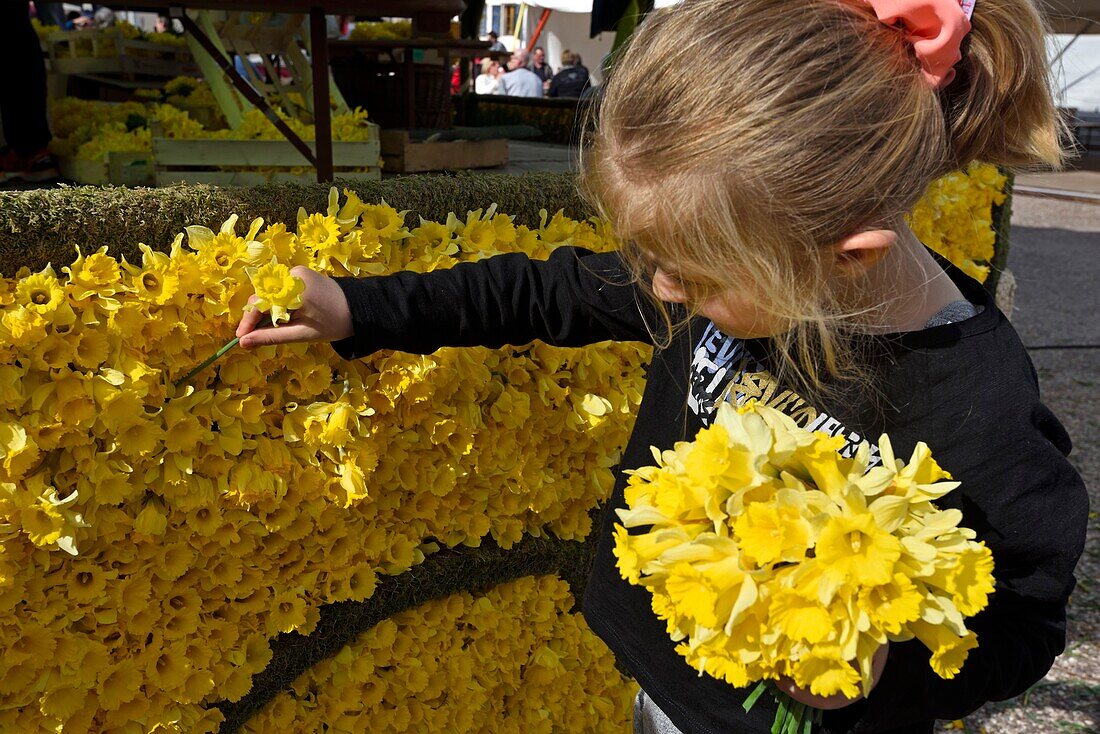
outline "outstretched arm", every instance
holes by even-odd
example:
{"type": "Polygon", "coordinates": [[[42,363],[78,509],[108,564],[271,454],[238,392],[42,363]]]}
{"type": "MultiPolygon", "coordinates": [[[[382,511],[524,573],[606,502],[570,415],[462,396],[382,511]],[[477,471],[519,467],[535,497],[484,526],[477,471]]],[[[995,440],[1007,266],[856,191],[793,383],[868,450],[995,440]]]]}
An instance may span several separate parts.
{"type": "Polygon", "coordinates": [[[606,340],[652,342],[652,333],[663,323],[654,305],[633,284],[617,253],[596,254],[581,248],[561,247],[546,261],[533,260],[522,254],[505,254],[428,273],[401,272],[386,276],[359,278],[327,278],[308,270],[303,303],[287,324],[276,328],[255,329],[258,317],[246,316],[237,331],[245,347],[294,341],[329,340],[339,355],[352,360],[384,348],[424,354],[445,346],[499,346],[541,340],[559,346],[581,346],[606,340]]]}

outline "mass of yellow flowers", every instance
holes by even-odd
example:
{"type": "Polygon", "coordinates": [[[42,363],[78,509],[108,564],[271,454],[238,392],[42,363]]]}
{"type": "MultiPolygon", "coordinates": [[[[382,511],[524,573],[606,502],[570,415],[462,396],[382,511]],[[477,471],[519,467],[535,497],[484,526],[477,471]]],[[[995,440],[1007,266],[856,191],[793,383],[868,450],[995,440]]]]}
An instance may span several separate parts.
{"type": "MultiPolygon", "coordinates": [[[[187,104],[178,107],[170,95],[167,102],[152,102],[145,104],[134,102],[115,104],[66,97],[50,101],[55,136],[49,147],[55,155],[86,160],[103,160],[108,152],[152,152],[153,131],[149,125],[149,120],[155,120],[163,137],[177,139],[284,140],[282,134],[262,112],[256,109],[246,110],[239,128],[209,128],[194,118],[196,108],[187,104]]],[[[369,125],[366,111],[359,109],[332,115],[332,134],[335,141],[368,141],[378,136],[376,130],[369,125]]],[[[303,123],[295,117],[280,113],[284,121],[304,140],[314,140],[315,126],[303,123]]],[[[213,118],[213,107],[204,117],[213,118]]]]}
{"type": "Polygon", "coordinates": [[[313,667],[296,681],[291,691],[280,695],[242,729],[248,734],[327,731],[337,734],[360,734],[367,731],[457,734],[488,731],[494,734],[550,734],[554,732],[628,732],[630,725],[632,700],[638,686],[615,669],[611,652],[587,627],[580,615],[569,611],[574,602],[567,584],[553,576],[527,577],[501,585],[478,597],[462,592],[401,613],[373,627],[333,657],[313,667]]]}
{"type": "Polygon", "coordinates": [[[996,234],[992,225],[992,207],[1004,204],[1006,198],[1005,187],[1008,178],[995,166],[974,162],[966,170],[952,173],[935,180],[907,218],[907,222],[919,240],[946,258],[972,278],[984,283],[990,273],[989,262],[993,259],[996,234]]]}
{"type": "MultiPolygon", "coordinates": [[[[181,385],[174,384],[229,340],[252,294],[293,309],[287,269],[300,264],[334,276],[382,274],[404,269],[424,272],[509,251],[543,258],[563,244],[604,251],[618,246],[604,222],[544,213],[538,227],[519,226],[495,207],[408,227],[405,213],[332,190],[326,210],[299,213],[295,222],[189,227],[170,243],[138,246],[139,258],[117,259],[103,246],[62,265],[0,277],[0,604],[5,673],[0,680],[0,731],[209,732],[222,716],[210,703],[243,698],[272,657],[269,641],[281,632],[311,633],[324,603],[372,598],[378,576],[402,574],[442,547],[477,546],[488,536],[507,549],[527,534],[580,539],[592,532],[590,511],[606,499],[641,396],[649,350],[631,342],[564,350],[538,342],[520,347],[444,349],[426,357],[388,351],[347,363],[322,344],[237,349],[181,385]]],[[[872,640],[918,637],[933,649],[936,671],[950,675],[975,641],[961,621],[986,603],[989,555],[958,528],[955,513],[935,511],[928,502],[945,489],[941,473],[923,453],[904,466],[883,446],[884,465],[851,481],[863,492],[886,470],[893,478],[872,494],[835,488],[816,475],[833,447],[788,437],[768,418],[772,454],[793,440],[806,472],[791,471],[773,501],[741,492],[743,510],[722,537],[707,511],[655,503],[653,511],[684,520],[682,529],[619,551],[635,579],[657,575],[656,560],[671,539],[702,555],[722,546],[694,541],[706,533],[740,543],[745,572],[704,560],[668,568],[666,619],[682,621],[689,660],[731,680],[782,670],[781,657],[723,658],[699,632],[740,611],[727,636],[740,635],[755,615],[776,615],[780,637],[766,638],[788,657],[813,643],[789,673],[824,690],[854,691],[859,682],[836,661],[864,657],[872,640]],[[783,571],[806,547],[812,537],[830,573],[783,571]],[[833,621],[837,608],[859,613],[879,601],[866,633],[833,621]],[[768,597],[767,575],[793,580],[785,592],[768,597]],[[732,601],[712,576],[718,583],[743,578],[732,601]],[[794,492],[811,479],[819,490],[794,492]]],[[[448,612],[452,619],[493,618],[467,664],[478,670],[536,660],[507,680],[538,688],[529,700],[561,703],[514,707],[524,728],[580,730],[561,721],[623,720],[620,685],[553,583],[541,579],[536,589],[518,586],[509,603],[466,598],[420,609],[375,633],[402,628],[423,669],[440,643],[425,630],[448,612]],[[592,697],[569,694],[575,678],[592,697]],[[519,633],[530,613],[543,620],[519,633]]],[[[296,695],[280,699],[264,717],[325,716],[350,695],[346,688],[377,657],[356,663],[372,633],[316,674],[336,698],[296,695]]],[[[684,470],[724,455],[716,446],[696,452],[678,448],[664,462],[684,454],[684,470]]],[[[635,477],[632,500],[664,482],[662,469],[635,477]]],[[[421,679],[407,661],[369,668],[382,673],[421,679]]],[[[386,701],[407,701],[397,677],[378,694],[386,701]]],[[[482,678],[478,711],[501,704],[482,678]]],[[[413,702],[389,708],[431,716],[413,702]]]]}
{"type": "Polygon", "coordinates": [[[396,21],[362,21],[355,24],[349,36],[351,40],[363,41],[374,40],[396,40],[407,39],[412,36],[412,22],[407,20],[400,20],[396,21]]]}
{"type": "MultiPolygon", "coordinates": [[[[124,20],[116,20],[113,25],[103,28],[92,28],[68,31],[62,31],[60,26],[41,23],[38,18],[32,18],[31,23],[41,42],[49,40],[64,41],[71,45],[70,54],[76,57],[111,57],[118,53],[116,38],[122,38],[159,44],[168,47],[184,48],[187,44],[184,36],[166,32],[146,32],[124,20]]],[[[141,56],[145,50],[141,48],[126,48],[127,53],[141,56]]]]}
{"type": "Polygon", "coordinates": [[[254,289],[247,269],[302,264],[333,275],[432,270],[502,252],[525,251],[539,258],[568,243],[605,251],[616,246],[604,224],[546,215],[538,229],[518,225],[494,208],[408,228],[401,212],[333,191],[327,211],[301,216],[295,227],[255,220],[244,232],[234,216],[216,230],[192,226],[161,252],[143,244],[135,261],[117,260],[103,247],[63,266],[0,279],[0,605],[11,611],[0,619],[6,671],[0,683],[0,731],[212,731],[220,714],[204,707],[217,700],[239,700],[272,657],[267,641],[281,632],[311,633],[323,603],[371,598],[379,575],[399,575],[442,546],[478,545],[489,535],[507,549],[525,534],[581,539],[591,533],[590,511],[606,498],[640,398],[648,349],[625,343],[564,350],[539,343],[506,349],[443,349],[428,357],[385,351],[365,360],[344,362],[325,344],[236,349],[177,389],[173,383],[229,340],[254,289]]]}
{"type": "Polygon", "coordinates": [[[932,651],[930,665],[940,677],[953,678],[978,640],[964,621],[984,608],[993,589],[993,555],[970,529],[960,527],[961,511],[938,509],[933,502],[959,485],[934,461],[926,444],[918,443],[908,463],[895,457],[888,436],[879,438],[880,463],[872,462],[870,445],[864,442],[851,459],[839,456],[845,438],[810,432],[779,411],[752,401],[740,408],[723,402],[713,425],[701,430],[694,440],[654,454],[656,464],[633,471],[626,492],[628,509],[620,510],[614,549],[621,576],[652,591],[652,610],[664,621],[679,653],[698,670],[742,688],[756,681],[788,677],[816,695],[856,697],[871,690],[873,653],[885,642],[918,639],[932,651]]]}

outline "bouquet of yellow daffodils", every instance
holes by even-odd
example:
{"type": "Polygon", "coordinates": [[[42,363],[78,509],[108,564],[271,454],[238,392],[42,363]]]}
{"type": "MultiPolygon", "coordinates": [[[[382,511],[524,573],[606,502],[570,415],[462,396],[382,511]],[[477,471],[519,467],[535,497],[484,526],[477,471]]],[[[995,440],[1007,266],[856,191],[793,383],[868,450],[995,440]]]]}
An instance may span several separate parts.
{"type": "MultiPolygon", "coordinates": [[[[871,691],[873,654],[883,643],[917,638],[932,651],[931,666],[940,677],[953,678],[978,640],[963,621],[984,608],[993,589],[993,555],[971,530],[959,526],[961,511],[937,509],[933,502],[958,486],[919,442],[907,464],[895,457],[886,434],[879,439],[880,464],[865,441],[850,459],[838,455],[844,438],[809,432],[778,411],[753,402],[741,408],[722,403],[713,424],[671,450],[653,452],[657,464],[632,471],[614,545],[618,568],[625,579],[652,591],[652,609],[666,624],[679,652],[695,669],[739,686],[787,677],[812,694],[853,698],[871,691]]],[[[782,702],[776,731],[808,730],[810,722],[782,702]]]]}

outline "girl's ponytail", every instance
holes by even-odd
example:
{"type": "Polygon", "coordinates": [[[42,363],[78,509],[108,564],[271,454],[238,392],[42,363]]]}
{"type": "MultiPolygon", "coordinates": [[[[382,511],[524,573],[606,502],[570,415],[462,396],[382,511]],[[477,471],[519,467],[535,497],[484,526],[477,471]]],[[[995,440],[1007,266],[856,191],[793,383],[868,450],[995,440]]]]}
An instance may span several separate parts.
{"type": "Polygon", "coordinates": [[[1046,55],[1044,22],[1033,0],[977,0],[971,23],[972,29],[964,42],[962,60],[956,67],[957,75],[953,82],[941,92],[949,140],[959,169],[976,160],[1013,167],[1042,165],[1060,167],[1066,154],[1062,144],[1064,123],[1058,113],[1051,95],[1050,71],[1046,55]]]}

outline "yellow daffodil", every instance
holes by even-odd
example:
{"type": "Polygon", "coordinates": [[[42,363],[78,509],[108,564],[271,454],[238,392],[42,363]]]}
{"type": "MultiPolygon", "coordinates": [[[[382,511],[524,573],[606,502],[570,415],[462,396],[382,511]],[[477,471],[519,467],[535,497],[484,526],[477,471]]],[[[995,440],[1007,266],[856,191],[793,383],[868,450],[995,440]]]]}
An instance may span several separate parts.
{"type": "Polygon", "coordinates": [[[305,245],[312,250],[324,253],[335,246],[340,242],[341,232],[335,217],[319,214],[305,215],[304,208],[299,215],[297,230],[297,237],[305,245]]]}
{"type": "MultiPolygon", "coordinates": [[[[361,204],[360,220],[359,225],[362,231],[364,238],[380,240],[393,238],[399,234],[404,225],[405,216],[408,212],[399,212],[382,200],[379,205],[367,204],[361,204]]],[[[408,234],[401,234],[402,238],[408,234]]]]}
{"type": "Polygon", "coordinates": [[[746,561],[762,566],[777,562],[796,562],[802,560],[811,542],[812,530],[810,523],[803,515],[804,502],[800,502],[799,493],[792,490],[779,490],[774,502],[759,502],[749,505],[734,523],[734,531],[741,543],[741,548],[746,561]]]}
{"type": "Polygon", "coordinates": [[[40,453],[34,439],[28,436],[26,429],[18,423],[6,422],[0,422],[0,481],[10,482],[20,479],[37,464],[40,453]]]}
{"type": "Polygon", "coordinates": [[[146,245],[139,243],[139,248],[143,254],[141,267],[131,265],[123,259],[123,268],[130,273],[132,280],[131,288],[138,298],[159,305],[163,305],[172,302],[179,292],[179,279],[174,262],[167,253],[156,252],[146,245]]]}
{"type": "Polygon", "coordinates": [[[860,695],[860,673],[842,655],[838,647],[826,645],[820,645],[810,648],[792,667],[791,674],[796,683],[816,695],[826,697],[839,693],[848,698],[854,699],[860,695]]]}
{"type": "Polygon", "coordinates": [[[248,308],[270,313],[273,326],[289,320],[289,312],[301,306],[305,285],[301,279],[291,274],[289,268],[273,259],[269,264],[256,268],[248,268],[246,271],[255,291],[257,298],[248,308]]]}
{"type": "Polygon", "coordinates": [[[805,594],[793,589],[781,589],[771,598],[769,612],[783,634],[792,640],[801,640],[815,645],[825,640],[834,634],[834,621],[827,608],[814,596],[805,594]]]}
{"type": "Polygon", "coordinates": [[[918,619],[923,596],[912,580],[904,574],[895,573],[891,581],[885,584],[864,587],[859,593],[859,607],[868,617],[874,625],[889,634],[897,635],[902,631],[903,626],[918,619]]]}
{"type": "Polygon", "coordinates": [[[873,586],[888,583],[892,577],[895,565],[901,555],[901,545],[898,538],[881,530],[869,512],[856,515],[839,515],[829,519],[818,537],[816,545],[816,556],[830,574],[860,586],[873,586]]]}
{"type": "Polygon", "coordinates": [[[29,275],[18,282],[15,289],[15,304],[36,315],[48,323],[66,325],[73,323],[75,314],[67,299],[65,291],[49,264],[41,272],[29,275]]]}
{"type": "Polygon", "coordinates": [[[909,626],[915,636],[932,651],[931,664],[934,671],[942,678],[951,679],[957,674],[971,649],[977,647],[977,636],[971,631],[961,637],[956,635],[947,628],[922,621],[916,621],[909,626]]]}

